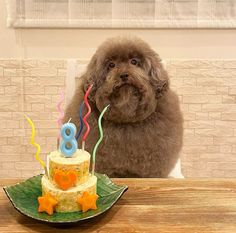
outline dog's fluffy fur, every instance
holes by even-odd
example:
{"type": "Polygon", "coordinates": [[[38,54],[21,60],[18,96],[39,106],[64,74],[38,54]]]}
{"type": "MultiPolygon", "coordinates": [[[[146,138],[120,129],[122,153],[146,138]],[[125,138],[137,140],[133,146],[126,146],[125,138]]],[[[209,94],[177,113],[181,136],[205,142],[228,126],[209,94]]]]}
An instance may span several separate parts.
{"type": "Polygon", "coordinates": [[[71,102],[67,107],[64,122],[68,121],[71,117],[78,129],[80,128],[78,113],[79,107],[83,100],[84,94],[89,85],[93,84],[92,92],[89,96],[89,100],[92,110],[89,120],[91,128],[90,134],[86,142],[86,150],[92,152],[93,147],[99,136],[97,125],[98,116],[104,107],[110,104],[110,107],[103,120],[104,138],[98,150],[96,158],[96,172],[105,173],[112,177],[167,177],[169,173],[176,163],[182,146],[183,128],[183,121],[177,96],[169,87],[169,78],[161,63],[161,59],[146,43],[139,39],[115,38],[106,41],[99,47],[89,63],[86,73],[81,77],[81,81],[71,102]]]}

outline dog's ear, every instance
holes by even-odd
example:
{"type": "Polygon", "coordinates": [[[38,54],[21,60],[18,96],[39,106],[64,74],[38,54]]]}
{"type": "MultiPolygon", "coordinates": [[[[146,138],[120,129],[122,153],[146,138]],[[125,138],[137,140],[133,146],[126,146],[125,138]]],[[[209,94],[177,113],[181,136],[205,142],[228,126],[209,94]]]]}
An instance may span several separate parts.
{"type": "Polygon", "coordinates": [[[97,89],[98,75],[97,69],[98,69],[97,59],[97,55],[95,53],[91,60],[89,64],[88,65],[86,72],[82,77],[83,81],[83,89],[84,93],[85,93],[89,86],[92,85],[94,85],[93,86],[90,93],[88,97],[90,100],[90,101],[94,102],[94,97],[96,89],[97,89]]]}
{"type": "Polygon", "coordinates": [[[90,93],[88,99],[89,97],[90,101],[95,102],[95,95],[96,91],[104,82],[104,80],[106,76],[106,69],[103,63],[103,60],[99,58],[99,55],[98,50],[93,56],[89,64],[88,65],[87,70],[83,77],[84,88],[84,92],[86,92],[86,91],[90,85],[94,85],[93,86],[90,93]]]}
{"type": "Polygon", "coordinates": [[[149,69],[150,81],[156,92],[156,97],[158,98],[164,94],[169,88],[169,78],[167,72],[164,68],[161,60],[157,54],[150,56],[149,61],[149,69]]]}

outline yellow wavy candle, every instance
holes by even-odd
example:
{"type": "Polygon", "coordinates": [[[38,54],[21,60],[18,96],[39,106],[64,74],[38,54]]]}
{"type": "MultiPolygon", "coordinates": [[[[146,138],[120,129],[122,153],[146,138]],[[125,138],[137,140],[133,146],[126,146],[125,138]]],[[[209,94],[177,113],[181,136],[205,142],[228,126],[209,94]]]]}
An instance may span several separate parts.
{"type": "Polygon", "coordinates": [[[36,158],[37,160],[44,169],[46,170],[46,166],[44,162],[39,156],[41,149],[39,144],[35,142],[35,128],[34,124],[31,119],[27,116],[25,114],[25,117],[30,125],[32,129],[31,140],[31,144],[36,147],[37,147],[36,158]]]}

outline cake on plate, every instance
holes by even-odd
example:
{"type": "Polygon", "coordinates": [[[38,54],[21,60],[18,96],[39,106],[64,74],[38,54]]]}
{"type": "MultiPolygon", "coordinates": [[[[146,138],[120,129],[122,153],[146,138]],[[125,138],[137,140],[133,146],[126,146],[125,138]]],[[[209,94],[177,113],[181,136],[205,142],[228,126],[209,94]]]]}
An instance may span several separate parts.
{"type": "MultiPolygon", "coordinates": [[[[92,160],[90,153],[85,150],[85,142],[90,130],[87,118],[91,112],[87,97],[92,88],[92,84],[86,92],[84,97],[84,101],[81,105],[80,110],[80,129],[77,134],[76,124],[70,123],[71,119],[66,123],[62,125],[60,117],[57,122],[60,123],[61,128],[58,137],[58,146],[57,150],[51,152],[47,157],[47,164],[39,157],[40,145],[34,142],[35,129],[34,125],[30,118],[26,117],[32,128],[31,144],[37,147],[36,158],[40,163],[46,172],[42,177],[41,181],[42,191],[42,196],[38,197],[38,212],[45,212],[51,216],[54,212],[72,212],[81,211],[85,212],[91,209],[97,209],[96,202],[98,198],[97,191],[97,178],[94,174],[96,151],[103,138],[103,133],[101,124],[101,120],[109,105],[104,108],[99,117],[98,122],[100,137],[95,146],[94,147],[92,160]],[[82,149],[78,149],[78,143],[77,141],[83,129],[83,123],[86,127],[86,131],[82,138],[82,149]],[[84,102],[88,110],[83,118],[83,108],[84,102]],[[90,161],[92,161],[92,170],[90,174],[89,170],[90,166],[90,161]]],[[[60,109],[60,105],[63,101],[59,101],[58,109],[61,113],[61,117],[64,115],[60,109]]]]}
{"type": "Polygon", "coordinates": [[[82,210],[82,206],[78,202],[82,196],[84,192],[86,192],[91,195],[96,195],[97,176],[89,174],[90,157],[91,157],[89,153],[78,148],[72,157],[67,158],[59,151],[54,151],[49,154],[47,158],[48,160],[48,176],[45,174],[42,178],[42,195],[46,197],[48,193],[57,201],[57,205],[55,205],[55,212],[71,212],[78,211],[82,210]]]}

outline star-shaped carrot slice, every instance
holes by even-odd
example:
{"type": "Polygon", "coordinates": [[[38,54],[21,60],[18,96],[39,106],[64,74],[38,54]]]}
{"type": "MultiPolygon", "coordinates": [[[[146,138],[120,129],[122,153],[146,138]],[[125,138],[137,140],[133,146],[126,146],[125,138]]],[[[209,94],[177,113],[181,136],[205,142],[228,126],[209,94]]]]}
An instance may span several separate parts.
{"type": "Polygon", "coordinates": [[[85,212],[89,210],[90,209],[96,210],[97,208],[96,202],[98,198],[98,195],[94,194],[90,194],[90,193],[86,191],[84,192],[83,192],[82,196],[78,197],[77,201],[81,206],[83,212],[85,212]]]}
{"type": "Polygon", "coordinates": [[[38,204],[39,202],[38,212],[45,212],[50,215],[52,215],[55,207],[58,203],[58,201],[49,193],[46,194],[40,197],[38,197],[38,204]]]}

